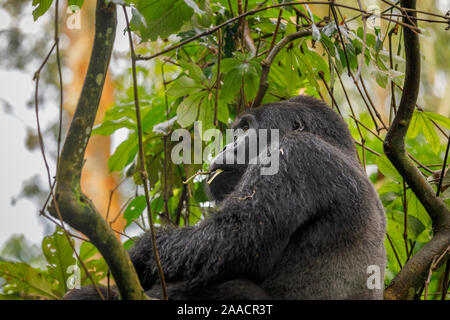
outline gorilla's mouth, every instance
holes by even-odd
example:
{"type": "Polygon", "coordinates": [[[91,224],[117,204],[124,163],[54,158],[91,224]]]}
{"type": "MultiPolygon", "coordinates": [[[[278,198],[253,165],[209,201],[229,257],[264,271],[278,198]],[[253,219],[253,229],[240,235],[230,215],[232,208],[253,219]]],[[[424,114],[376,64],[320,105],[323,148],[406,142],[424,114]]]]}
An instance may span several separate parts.
{"type": "Polygon", "coordinates": [[[220,174],[225,171],[225,170],[221,168],[217,168],[217,169],[211,171],[208,177],[207,184],[211,184],[214,179],[220,174]]]}

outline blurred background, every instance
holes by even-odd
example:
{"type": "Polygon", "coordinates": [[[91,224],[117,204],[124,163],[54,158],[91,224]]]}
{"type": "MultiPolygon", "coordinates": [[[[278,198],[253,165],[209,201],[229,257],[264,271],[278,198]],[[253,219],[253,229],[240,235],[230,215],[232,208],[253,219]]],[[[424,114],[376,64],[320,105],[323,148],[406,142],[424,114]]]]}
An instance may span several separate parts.
{"type": "MultiPolygon", "coordinates": [[[[38,258],[40,242],[44,236],[54,231],[54,225],[39,215],[48,193],[47,177],[36,133],[36,117],[34,107],[34,86],[33,75],[49,50],[53,37],[53,10],[34,22],[32,12],[32,0],[2,0],[0,6],[0,198],[0,256],[7,257],[10,251],[23,252],[23,261],[32,261],[34,255],[38,258]]],[[[85,1],[80,16],[80,28],[70,29],[65,23],[71,14],[62,7],[60,13],[61,21],[60,40],[63,60],[64,106],[63,132],[67,128],[79,95],[89,58],[93,32],[93,13],[95,1],[85,1]]],[[[450,113],[450,48],[449,33],[442,24],[428,24],[421,37],[421,43],[423,56],[422,83],[419,99],[420,106],[427,111],[432,111],[448,117],[450,113]]],[[[132,184],[123,183],[111,196],[111,191],[118,185],[119,177],[109,173],[107,162],[109,155],[126,137],[126,130],[118,130],[111,136],[93,136],[86,155],[87,159],[82,180],[84,190],[94,202],[101,213],[105,215],[107,211],[116,212],[125,198],[134,192],[132,184]]],[[[51,172],[55,172],[56,145],[59,95],[56,61],[53,54],[41,76],[39,92],[40,119],[45,141],[46,153],[49,160],[51,172]]],[[[118,15],[119,22],[113,56],[97,120],[101,120],[108,107],[114,105],[119,91],[130,87],[128,45],[128,40],[123,31],[125,26],[122,15],[118,15]]],[[[368,85],[375,104],[382,113],[389,109],[389,91],[378,86],[373,77],[367,77],[370,81],[368,85]]],[[[450,0],[427,0],[418,2],[419,9],[444,14],[450,9],[450,0]]],[[[139,80],[142,85],[150,88],[160,75],[156,72],[152,74],[152,63],[147,63],[149,77],[139,80]]],[[[382,1],[362,1],[365,7],[371,5],[386,6],[382,1]]],[[[124,223],[119,216],[113,225],[121,231],[124,223]]],[[[319,16],[322,8],[311,5],[312,10],[319,16]]],[[[139,230],[127,229],[128,235],[136,234],[139,230]]],[[[338,103],[344,101],[342,94],[337,93],[338,103]]],[[[344,77],[344,83],[353,83],[348,77],[344,77]]],[[[382,31],[387,26],[382,20],[382,31]]]]}

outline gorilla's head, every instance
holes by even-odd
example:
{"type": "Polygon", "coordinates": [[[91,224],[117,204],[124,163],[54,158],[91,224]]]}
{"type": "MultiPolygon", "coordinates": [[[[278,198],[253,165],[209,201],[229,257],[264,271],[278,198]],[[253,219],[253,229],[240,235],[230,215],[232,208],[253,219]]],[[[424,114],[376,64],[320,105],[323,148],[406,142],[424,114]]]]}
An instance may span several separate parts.
{"type": "Polygon", "coordinates": [[[209,177],[207,186],[209,193],[214,200],[220,201],[233,191],[248,167],[255,164],[250,163],[249,148],[251,142],[256,143],[257,153],[266,152],[265,148],[271,143],[270,129],[278,129],[280,144],[286,135],[307,133],[315,135],[349,155],[356,156],[356,151],[350,133],[343,119],[325,103],[310,96],[299,96],[276,103],[269,103],[257,108],[249,109],[236,118],[231,128],[236,130],[234,141],[226,145],[222,151],[214,158],[210,166],[211,173],[209,177]],[[260,143],[259,129],[267,129],[268,145],[260,143]],[[238,150],[245,150],[244,161],[238,164],[236,160],[238,150]],[[257,140],[250,139],[250,133],[255,134],[257,140]],[[219,169],[224,171],[217,175],[219,169]]]}

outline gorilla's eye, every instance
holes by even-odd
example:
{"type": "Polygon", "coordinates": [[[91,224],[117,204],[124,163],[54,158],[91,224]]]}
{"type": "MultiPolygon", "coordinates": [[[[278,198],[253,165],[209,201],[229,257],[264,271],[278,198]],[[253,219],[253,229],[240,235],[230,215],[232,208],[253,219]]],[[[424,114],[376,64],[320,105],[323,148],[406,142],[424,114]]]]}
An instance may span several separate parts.
{"type": "Polygon", "coordinates": [[[244,132],[248,130],[249,128],[249,124],[246,122],[244,122],[241,126],[241,128],[244,132]]]}
{"type": "Polygon", "coordinates": [[[294,121],[293,126],[293,130],[296,131],[294,130],[300,131],[304,130],[304,126],[302,122],[300,121],[296,121],[298,120],[294,121]]]}

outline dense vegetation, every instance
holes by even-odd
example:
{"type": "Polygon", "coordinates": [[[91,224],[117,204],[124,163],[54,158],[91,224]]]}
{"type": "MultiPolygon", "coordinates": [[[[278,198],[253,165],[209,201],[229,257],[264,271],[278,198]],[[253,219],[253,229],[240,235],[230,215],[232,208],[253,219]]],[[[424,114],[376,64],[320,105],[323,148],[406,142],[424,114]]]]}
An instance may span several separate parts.
{"type": "MultiPolygon", "coordinates": [[[[405,30],[416,34],[424,32],[435,21],[448,22],[444,16],[430,16],[419,12],[420,29],[404,14],[414,12],[401,10],[400,5],[385,1],[379,18],[369,14],[354,1],[353,5],[315,1],[314,11],[304,2],[280,1],[168,0],[162,1],[136,0],[100,2],[99,9],[126,6],[132,14],[129,24],[134,43],[130,50],[133,67],[116,79],[117,89],[116,102],[107,112],[101,124],[93,129],[91,134],[108,136],[123,128],[128,129],[128,136],[117,148],[108,160],[109,169],[134,182],[137,191],[123,206],[123,215],[128,225],[137,224],[144,230],[154,225],[192,226],[210,212],[211,204],[205,195],[201,175],[184,184],[185,180],[198,172],[207,171],[208,164],[174,164],[170,157],[173,148],[179,141],[171,141],[171,133],[178,128],[188,128],[194,136],[194,121],[201,121],[203,131],[209,128],[225,129],[238,113],[248,108],[301,94],[308,94],[327,101],[347,122],[357,145],[360,158],[379,194],[385,208],[388,221],[386,244],[388,264],[385,282],[387,286],[435,235],[436,217],[425,209],[422,200],[408,183],[408,175],[393,165],[383,150],[383,142],[397,114],[405,85],[405,30]],[[375,103],[374,92],[376,86],[388,91],[390,96],[386,107],[375,103]],[[135,113],[138,105],[141,114],[135,113]]],[[[82,240],[77,260],[73,253],[75,241],[67,231],[58,227],[54,234],[43,239],[42,249],[46,262],[46,268],[33,267],[27,262],[0,261],[0,276],[4,279],[2,298],[61,298],[75,279],[71,266],[78,264],[83,285],[103,280],[107,277],[108,266],[98,254],[91,235],[63,215],[65,221],[91,238],[92,242],[82,240]]],[[[450,202],[450,176],[443,177],[450,125],[448,114],[438,114],[428,105],[415,105],[405,140],[405,147],[414,164],[432,187],[438,198],[444,200],[448,209],[450,202]]],[[[426,274],[419,274],[421,286],[400,297],[438,299],[445,296],[449,283],[448,254],[441,250],[426,265],[426,274]]],[[[52,0],[33,0],[35,19],[50,12],[52,0]]],[[[58,219],[60,213],[55,200],[49,200],[51,214],[58,219]]],[[[131,237],[122,244],[126,250],[134,244],[131,237]]],[[[63,150],[58,175],[65,171],[63,150]]],[[[95,101],[94,93],[86,91],[86,100],[95,101]]],[[[69,1],[69,5],[82,6],[83,1],[69,1]]],[[[117,279],[117,266],[111,274],[117,279]]],[[[210,143],[204,140],[203,149],[210,143]]]]}

